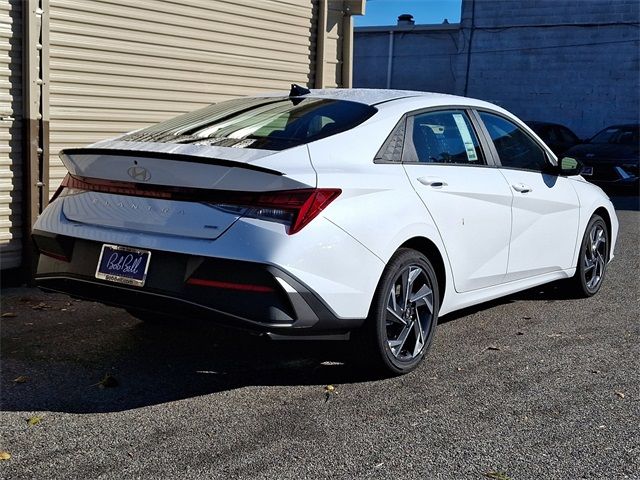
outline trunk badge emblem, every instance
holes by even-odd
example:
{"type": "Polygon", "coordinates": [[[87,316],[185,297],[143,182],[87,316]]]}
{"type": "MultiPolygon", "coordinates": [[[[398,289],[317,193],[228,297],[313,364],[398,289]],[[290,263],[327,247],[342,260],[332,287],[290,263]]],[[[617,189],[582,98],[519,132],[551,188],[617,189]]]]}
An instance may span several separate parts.
{"type": "Polygon", "coordinates": [[[151,179],[151,174],[146,168],[138,166],[133,166],[128,169],[127,172],[130,177],[137,181],[147,181],[151,179]]]}

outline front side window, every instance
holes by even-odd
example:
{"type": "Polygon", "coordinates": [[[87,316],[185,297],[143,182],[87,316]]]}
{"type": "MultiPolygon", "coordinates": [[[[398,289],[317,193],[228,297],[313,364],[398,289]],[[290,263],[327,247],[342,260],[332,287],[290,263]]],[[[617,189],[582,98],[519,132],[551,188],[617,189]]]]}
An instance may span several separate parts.
{"type": "Polygon", "coordinates": [[[348,101],[314,98],[263,97],[265,98],[244,98],[222,102],[157,124],[124,136],[120,140],[140,142],[153,142],[202,145],[273,150],[283,150],[336,134],[351,129],[371,117],[377,110],[369,105],[348,101]]]}
{"type": "Polygon", "coordinates": [[[413,117],[412,141],[415,152],[415,161],[422,163],[436,163],[474,165],[485,164],[481,150],[476,136],[465,112],[457,110],[453,111],[444,111],[419,114],[413,117]]]}
{"type": "Polygon", "coordinates": [[[541,171],[545,169],[548,163],[545,153],[541,146],[537,143],[519,127],[510,121],[502,117],[486,112],[480,112],[480,116],[489,133],[497,151],[501,164],[505,167],[541,171]]]}

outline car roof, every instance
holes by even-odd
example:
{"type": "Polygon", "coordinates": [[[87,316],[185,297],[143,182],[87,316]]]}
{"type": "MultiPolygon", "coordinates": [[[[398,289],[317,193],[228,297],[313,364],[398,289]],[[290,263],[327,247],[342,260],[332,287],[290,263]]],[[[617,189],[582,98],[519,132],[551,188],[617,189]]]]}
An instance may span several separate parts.
{"type": "MultiPolygon", "coordinates": [[[[487,106],[496,107],[492,104],[471,98],[439,93],[408,90],[374,89],[362,88],[336,88],[334,89],[311,89],[309,94],[300,97],[309,98],[322,98],[356,102],[373,106],[388,102],[392,102],[396,103],[405,101],[412,104],[414,100],[425,100],[428,106],[453,105],[487,106]]],[[[258,95],[259,96],[277,96],[282,95],[277,93],[258,95]]]]}

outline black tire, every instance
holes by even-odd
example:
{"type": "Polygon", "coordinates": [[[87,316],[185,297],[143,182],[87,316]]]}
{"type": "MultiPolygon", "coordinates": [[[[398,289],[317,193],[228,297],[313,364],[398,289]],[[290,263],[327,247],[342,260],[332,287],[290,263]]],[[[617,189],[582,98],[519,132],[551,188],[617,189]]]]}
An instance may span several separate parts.
{"type": "Polygon", "coordinates": [[[419,252],[411,249],[401,248],[396,252],[387,265],[378,284],[367,321],[359,339],[361,347],[356,354],[360,356],[360,362],[369,372],[386,376],[405,374],[415,369],[423,359],[432,342],[437,322],[439,307],[439,292],[436,274],[428,258],[419,252]],[[415,275],[414,282],[407,282],[409,295],[417,298],[420,292],[426,292],[423,287],[430,289],[430,293],[414,302],[407,302],[404,290],[403,273],[415,275]],[[393,315],[386,307],[394,308],[393,301],[397,306],[393,315]],[[362,348],[371,354],[363,355],[362,348]],[[389,343],[395,343],[399,345],[394,348],[389,343]],[[405,305],[399,305],[398,300],[402,303],[404,298],[405,305]],[[397,337],[393,334],[398,331],[397,337]]]}
{"type": "Polygon", "coordinates": [[[605,222],[599,215],[594,214],[587,225],[580,247],[577,266],[575,274],[569,281],[569,286],[571,290],[576,296],[584,298],[593,296],[599,291],[603,283],[607,267],[609,256],[609,233],[605,222]],[[595,249],[593,248],[594,242],[594,235],[599,238],[595,249]]]}

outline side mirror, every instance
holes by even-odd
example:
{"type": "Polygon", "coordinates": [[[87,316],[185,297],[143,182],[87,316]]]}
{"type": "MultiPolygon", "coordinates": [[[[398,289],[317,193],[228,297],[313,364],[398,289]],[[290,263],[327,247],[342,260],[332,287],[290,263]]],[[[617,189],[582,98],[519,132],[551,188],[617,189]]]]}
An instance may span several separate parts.
{"type": "Polygon", "coordinates": [[[564,157],[559,160],[558,165],[561,175],[568,176],[579,175],[583,168],[583,164],[578,160],[574,158],[570,157],[564,157]]]}

